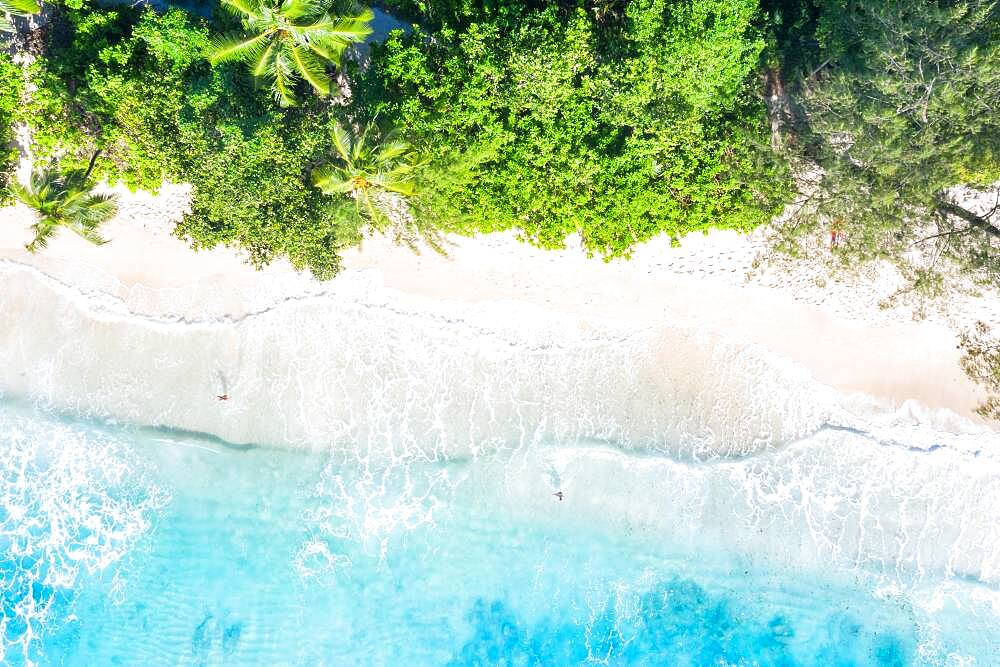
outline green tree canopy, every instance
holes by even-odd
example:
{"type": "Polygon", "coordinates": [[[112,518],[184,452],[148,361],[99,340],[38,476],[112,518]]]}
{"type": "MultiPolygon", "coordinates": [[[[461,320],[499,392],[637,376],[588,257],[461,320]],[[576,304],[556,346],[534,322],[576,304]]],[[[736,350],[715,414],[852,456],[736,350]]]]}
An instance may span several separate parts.
{"type": "Polygon", "coordinates": [[[312,95],[295,108],[280,108],[271,97],[228,68],[214,68],[202,57],[211,33],[206,21],[176,8],[164,12],[92,8],[82,12],[68,12],[70,39],[51,46],[31,70],[37,87],[24,113],[33,127],[33,154],[47,159],[59,155],[64,166],[85,168],[94,148],[102,149],[93,177],[155,191],[163,181],[192,184],[191,208],[174,231],[197,248],[226,244],[241,247],[256,267],[281,257],[325,280],[338,270],[340,249],[357,238],[355,207],[348,202],[332,201],[314,188],[308,174],[334,151],[329,132],[339,107],[312,95]]]}
{"type": "Polygon", "coordinates": [[[996,284],[1000,279],[1000,234],[997,211],[969,209],[950,190],[961,183],[981,188],[1000,178],[1000,7],[995,0],[947,0],[942,2],[898,0],[829,0],[824,6],[818,33],[822,47],[816,73],[804,82],[799,98],[804,122],[798,129],[801,155],[821,168],[815,194],[792,230],[796,234],[832,224],[845,233],[840,252],[849,262],[884,256],[900,264],[913,278],[933,284],[942,258],[949,258],[979,281],[996,284]]]}
{"type": "Polygon", "coordinates": [[[392,193],[406,198],[416,194],[414,182],[414,169],[418,161],[413,145],[391,132],[379,141],[378,131],[371,122],[359,133],[355,134],[336,123],[332,131],[333,144],[336,151],[336,162],[316,169],[313,173],[313,181],[318,188],[328,195],[349,195],[354,198],[358,209],[366,212],[372,224],[383,228],[387,221],[387,215],[380,206],[379,194],[392,193]]]}
{"type": "Polygon", "coordinates": [[[419,202],[420,213],[444,226],[464,230],[520,229],[526,238],[545,247],[560,247],[568,234],[580,233],[587,248],[608,257],[627,255],[635,244],[662,233],[676,238],[687,232],[718,226],[748,229],[769,219],[780,208],[789,189],[786,173],[768,161],[763,105],[754,93],[757,63],[764,43],[756,27],[756,0],[693,0],[681,3],[664,0],[630,1],[621,20],[601,23],[592,11],[551,3],[430,2],[431,29],[392,35],[384,47],[373,49],[372,65],[355,87],[355,105],[405,128],[431,159],[434,185],[419,202]]]}
{"type": "Polygon", "coordinates": [[[0,53],[0,81],[5,82],[0,88],[0,206],[9,200],[10,194],[8,187],[11,172],[18,155],[17,151],[13,144],[13,124],[16,112],[21,108],[22,103],[23,75],[20,67],[14,64],[6,53],[0,53]]]}

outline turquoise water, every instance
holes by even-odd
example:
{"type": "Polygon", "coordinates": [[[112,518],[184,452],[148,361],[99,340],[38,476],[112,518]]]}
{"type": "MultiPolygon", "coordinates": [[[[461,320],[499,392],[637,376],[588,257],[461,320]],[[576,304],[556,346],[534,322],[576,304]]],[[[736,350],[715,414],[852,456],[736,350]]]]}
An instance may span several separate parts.
{"type": "MultiPolygon", "coordinates": [[[[911,575],[905,563],[839,566],[835,559],[806,559],[803,536],[756,519],[754,531],[719,531],[706,524],[707,510],[692,511],[672,473],[690,479],[710,464],[672,464],[594,448],[563,502],[554,497],[533,451],[503,451],[471,460],[399,460],[380,465],[337,451],[310,453],[234,445],[186,434],[74,419],[0,401],[0,528],[4,663],[85,665],[141,664],[524,665],[610,664],[667,665],[839,665],[998,664],[1000,624],[994,614],[995,588],[972,577],[926,571],[911,575]],[[763,551],[751,538],[758,529],[772,548],[763,551]],[[604,479],[613,489],[605,494],[586,479],[604,479]]],[[[734,479],[752,463],[715,464],[719,479],[734,479]]],[[[743,511],[723,494],[714,500],[719,516],[743,511]]],[[[549,462],[578,454],[540,445],[549,462]]]]}

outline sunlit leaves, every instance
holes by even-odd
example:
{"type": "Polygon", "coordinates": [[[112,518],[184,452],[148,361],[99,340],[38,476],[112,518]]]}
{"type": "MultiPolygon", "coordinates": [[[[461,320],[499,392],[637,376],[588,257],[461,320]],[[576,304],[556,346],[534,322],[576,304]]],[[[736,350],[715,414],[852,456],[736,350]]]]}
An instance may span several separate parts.
{"type": "Polygon", "coordinates": [[[209,61],[214,64],[231,61],[246,62],[254,76],[269,82],[277,102],[282,106],[292,106],[297,103],[295,88],[298,82],[304,80],[317,93],[327,95],[333,90],[326,64],[339,65],[342,53],[349,44],[361,42],[371,31],[369,24],[374,16],[370,10],[353,17],[333,17],[329,13],[333,0],[285,0],[279,3],[275,0],[222,0],[223,7],[242,18],[247,33],[222,36],[213,41],[208,52],[209,61]]]}

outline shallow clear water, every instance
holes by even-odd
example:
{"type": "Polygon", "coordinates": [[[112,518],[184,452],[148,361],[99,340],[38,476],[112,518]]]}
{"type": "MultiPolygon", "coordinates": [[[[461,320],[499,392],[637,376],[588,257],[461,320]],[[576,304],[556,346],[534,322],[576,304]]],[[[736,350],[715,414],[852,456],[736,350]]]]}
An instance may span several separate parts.
{"type": "Polygon", "coordinates": [[[809,558],[795,531],[758,518],[748,532],[738,498],[715,497],[718,517],[733,513],[731,534],[712,527],[677,480],[711,473],[728,480],[754,473],[753,463],[695,464],[634,458],[601,445],[585,450],[547,446],[449,462],[413,459],[377,466],[337,455],[235,446],[186,434],[72,419],[0,401],[0,530],[4,660],[8,664],[510,664],[833,665],[996,664],[1000,657],[996,589],[973,577],[934,572],[934,567],[868,559],[843,568],[837,558],[809,558]],[[568,497],[559,502],[549,481],[559,476],[568,497]],[[760,549],[752,535],[758,532],[771,550],[760,549]]]}

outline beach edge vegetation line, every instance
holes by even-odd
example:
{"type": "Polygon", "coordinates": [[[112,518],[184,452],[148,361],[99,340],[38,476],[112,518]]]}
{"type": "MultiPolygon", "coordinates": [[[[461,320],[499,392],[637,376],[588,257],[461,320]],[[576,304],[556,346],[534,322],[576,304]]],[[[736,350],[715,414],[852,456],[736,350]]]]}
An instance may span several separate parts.
{"type": "MultiPolygon", "coordinates": [[[[38,62],[32,67],[34,152],[44,159],[60,157],[67,166],[81,165],[95,148],[103,151],[95,172],[98,178],[154,190],[165,180],[194,184],[192,210],[176,229],[197,248],[229,243],[245,248],[257,266],[283,255],[323,279],[337,273],[340,250],[361,240],[364,224],[352,203],[325,197],[312,183],[312,173],[334,154],[330,128],[377,116],[423,155],[419,192],[405,207],[416,229],[467,234],[511,228],[536,245],[560,248],[569,235],[579,234],[590,251],[608,258],[628,256],[634,245],[663,232],[674,238],[715,226],[747,230],[767,221],[791,195],[787,169],[767,154],[764,108],[755,90],[755,70],[763,45],[755,1],[694,0],[683,13],[664,0],[640,0],[619,20],[599,24],[589,11],[568,5],[513,6],[501,10],[488,3],[470,3],[453,26],[431,21],[408,36],[395,32],[384,46],[373,45],[365,69],[346,59],[341,64],[353,91],[345,98],[298,94],[292,107],[288,84],[276,93],[256,85],[252,76],[271,48],[248,20],[239,52],[252,67],[212,66],[202,58],[221,44],[211,36],[244,26],[226,11],[208,20],[172,9],[162,14],[123,6],[105,8],[83,1],[79,8],[56,5],[38,62]],[[663,32],[679,54],[660,61],[663,32]],[[695,72],[683,64],[693,59],[701,63],[695,72]]],[[[256,13],[265,3],[239,0],[243,8],[256,13]]]]}
{"type": "MultiPolygon", "coordinates": [[[[337,273],[341,250],[358,242],[374,220],[346,197],[326,197],[314,184],[314,174],[336,154],[333,128],[376,116],[422,155],[418,191],[404,209],[419,228],[459,234],[508,230],[541,247],[559,248],[574,234],[591,254],[610,259],[629,256],[635,245],[661,233],[673,238],[715,227],[747,231],[772,219],[796,194],[792,171],[815,166],[822,175],[813,202],[786,226],[788,246],[834,226],[845,233],[834,251],[849,266],[880,256],[906,267],[913,244],[941,249],[931,256],[984,286],[999,280],[996,220],[964,208],[948,193],[955,184],[983,185],[999,177],[1000,13],[997,0],[918,2],[859,0],[638,0],[607,2],[387,0],[386,9],[414,18],[414,28],[372,45],[363,67],[341,54],[368,34],[371,11],[326,0],[226,0],[211,17],[125,6],[100,7],[91,0],[53,0],[46,25],[31,36],[38,58],[26,71],[33,94],[21,105],[0,91],[0,118],[7,133],[14,119],[32,126],[32,154],[76,170],[99,149],[94,178],[154,190],[164,181],[192,183],[192,208],[176,231],[195,246],[239,245],[258,267],[280,256],[324,279],[337,273]],[[764,80],[783,82],[791,118],[779,143],[762,96],[764,80]],[[333,98],[335,64],[350,89],[333,98]]],[[[941,284],[936,266],[909,266],[911,279],[931,292],[941,284]]]]}
{"type": "MultiPolygon", "coordinates": [[[[801,193],[793,177],[813,176],[807,200],[780,229],[783,248],[797,254],[824,253],[849,270],[877,258],[894,262],[910,280],[910,291],[931,296],[948,293],[950,282],[994,290],[1000,283],[1000,212],[966,209],[954,186],[986,187],[1000,178],[1000,0],[420,0],[384,0],[383,8],[413,20],[413,28],[371,45],[361,65],[345,51],[369,35],[372,12],[346,0],[224,0],[212,16],[126,5],[99,6],[94,0],[51,0],[45,21],[24,40],[35,60],[23,68],[1,52],[0,127],[5,146],[12,145],[14,123],[26,123],[37,163],[58,162],[65,174],[87,171],[92,179],[156,191],[164,181],[192,184],[192,205],[174,232],[197,249],[229,244],[244,249],[256,267],[280,257],[324,280],[338,273],[341,253],[375,229],[388,230],[406,244],[421,235],[433,246],[447,233],[467,234],[509,230],[538,247],[558,248],[575,235],[590,255],[627,259],[636,245],[662,233],[673,240],[714,227],[748,231],[771,220],[801,193]],[[382,165],[387,183],[411,168],[401,188],[353,187],[345,194],[322,169],[346,165],[336,134],[373,117],[414,150],[382,165]],[[839,241],[831,248],[815,242],[833,229],[839,241]]],[[[10,201],[15,151],[0,153],[2,202],[10,201]]],[[[38,10],[35,0],[7,0],[0,5],[1,20],[38,10]]]]}
{"type": "Polygon", "coordinates": [[[661,233],[676,239],[690,232],[722,227],[748,231],[773,217],[792,195],[788,170],[769,154],[764,104],[755,92],[757,65],[765,44],[757,26],[757,1],[693,0],[687,3],[638,0],[627,4],[624,18],[609,28],[580,5],[550,3],[468,4],[456,9],[441,1],[434,19],[406,34],[396,33],[372,49],[371,66],[354,80],[354,103],[404,129],[428,157],[432,184],[417,205],[418,214],[439,222],[446,230],[466,233],[517,230],[523,238],[541,247],[560,248],[569,235],[578,235],[589,252],[607,259],[629,256],[635,245],[661,233]]]}
{"type": "Polygon", "coordinates": [[[996,209],[983,213],[966,208],[951,192],[960,184],[983,190],[1000,179],[1000,3],[995,0],[956,0],[942,3],[893,0],[877,3],[842,2],[842,11],[822,13],[815,29],[821,62],[795,89],[798,117],[791,158],[818,166],[818,179],[809,203],[786,229],[791,244],[802,236],[816,235],[820,228],[835,224],[843,239],[835,249],[844,264],[855,266],[880,257],[894,262],[916,287],[932,293],[956,267],[963,277],[990,289],[1000,286],[1000,217],[996,209]]]}

